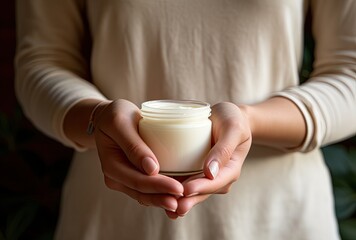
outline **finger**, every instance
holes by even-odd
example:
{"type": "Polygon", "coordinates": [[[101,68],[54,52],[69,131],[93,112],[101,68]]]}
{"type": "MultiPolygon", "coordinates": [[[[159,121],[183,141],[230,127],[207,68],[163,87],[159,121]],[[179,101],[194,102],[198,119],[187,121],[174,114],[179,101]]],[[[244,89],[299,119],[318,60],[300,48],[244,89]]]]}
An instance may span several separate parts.
{"type": "Polygon", "coordinates": [[[137,170],[127,159],[125,153],[114,144],[113,146],[109,146],[98,148],[98,152],[101,162],[102,170],[105,176],[119,183],[137,191],[145,193],[167,193],[178,196],[183,196],[183,187],[181,183],[174,179],[160,174],[149,176],[137,170]]]}
{"type": "Polygon", "coordinates": [[[140,112],[136,105],[126,100],[119,100],[112,103],[110,114],[104,118],[99,119],[99,128],[102,132],[104,134],[111,138],[125,153],[129,161],[139,170],[149,175],[153,175],[159,173],[159,164],[154,154],[141,138],[138,133],[138,124],[141,117],[140,112]]]}
{"type": "Polygon", "coordinates": [[[218,176],[213,180],[206,178],[194,178],[188,179],[182,183],[184,188],[184,195],[189,196],[201,194],[224,193],[228,192],[232,183],[236,181],[240,175],[242,166],[248,152],[251,142],[250,144],[251,138],[238,146],[232,155],[229,161],[221,168],[218,176]]]}
{"type": "Polygon", "coordinates": [[[224,167],[231,157],[235,149],[238,142],[238,133],[232,129],[229,131],[225,131],[219,135],[219,138],[215,144],[209,152],[206,159],[207,159],[204,164],[204,174],[210,179],[215,179],[219,173],[220,168],[224,167]]]}
{"type": "Polygon", "coordinates": [[[178,199],[178,207],[175,212],[176,215],[182,217],[184,216],[196,205],[206,200],[210,195],[211,194],[208,194],[204,195],[200,195],[189,197],[185,197],[178,199]]]}
{"type": "Polygon", "coordinates": [[[213,180],[206,177],[195,178],[189,179],[182,183],[184,188],[184,196],[190,197],[192,196],[210,194],[224,194],[228,192],[232,183],[234,183],[238,178],[240,174],[240,168],[241,170],[243,160],[237,161],[232,160],[227,163],[224,167],[220,169],[219,175],[213,180]]]}
{"type": "Polygon", "coordinates": [[[140,204],[144,206],[152,206],[159,207],[171,212],[175,212],[178,206],[177,199],[173,196],[166,194],[146,194],[127,187],[110,179],[110,178],[105,177],[105,183],[110,189],[122,192],[134,199],[140,204]]]}
{"type": "Polygon", "coordinates": [[[175,212],[170,211],[166,210],[165,211],[166,214],[170,219],[175,220],[179,217],[177,213],[175,212]]]}
{"type": "MultiPolygon", "coordinates": [[[[213,135],[214,145],[208,155],[204,165],[204,172],[206,176],[210,179],[214,179],[218,175],[220,168],[224,166],[230,159],[232,155],[236,149],[241,144],[245,142],[250,142],[251,137],[251,133],[249,127],[248,122],[246,118],[241,112],[239,108],[235,104],[229,103],[221,103],[213,106],[211,119],[213,123],[213,135]]],[[[247,152],[249,148],[245,151],[247,152]]]]}

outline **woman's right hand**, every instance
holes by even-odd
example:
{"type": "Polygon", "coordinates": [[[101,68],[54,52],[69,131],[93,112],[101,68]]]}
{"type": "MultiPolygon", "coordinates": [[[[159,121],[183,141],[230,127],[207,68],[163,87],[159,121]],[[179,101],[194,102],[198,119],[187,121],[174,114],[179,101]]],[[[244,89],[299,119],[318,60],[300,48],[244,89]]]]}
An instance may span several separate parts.
{"type": "Polygon", "coordinates": [[[143,205],[160,207],[166,210],[175,212],[178,206],[177,198],[183,195],[184,190],[182,184],[175,179],[159,174],[159,165],[155,156],[148,146],[142,140],[138,133],[138,124],[141,117],[139,108],[129,101],[120,99],[109,103],[101,104],[96,111],[94,122],[95,127],[94,134],[97,149],[101,163],[102,169],[104,175],[105,183],[109,188],[126,194],[143,205]]]}

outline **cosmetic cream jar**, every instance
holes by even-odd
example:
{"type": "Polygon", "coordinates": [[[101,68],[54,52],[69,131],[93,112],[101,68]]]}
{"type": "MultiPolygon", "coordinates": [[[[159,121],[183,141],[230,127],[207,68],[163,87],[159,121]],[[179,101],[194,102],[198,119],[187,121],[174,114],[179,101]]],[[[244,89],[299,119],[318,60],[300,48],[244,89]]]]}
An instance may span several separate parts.
{"type": "Polygon", "coordinates": [[[156,156],[160,165],[160,173],[167,175],[188,175],[201,172],[203,168],[204,159],[211,147],[211,132],[212,124],[209,118],[211,111],[210,105],[204,102],[189,100],[155,100],[142,103],[141,112],[142,118],[139,123],[139,134],[156,156]]]}

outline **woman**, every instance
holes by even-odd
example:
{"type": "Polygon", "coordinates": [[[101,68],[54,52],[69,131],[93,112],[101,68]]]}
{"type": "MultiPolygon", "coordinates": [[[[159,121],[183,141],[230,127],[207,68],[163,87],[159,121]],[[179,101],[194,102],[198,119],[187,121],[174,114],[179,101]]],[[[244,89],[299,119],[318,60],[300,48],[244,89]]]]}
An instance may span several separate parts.
{"type": "Polygon", "coordinates": [[[62,198],[62,206],[56,235],[56,239],[338,239],[337,225],[334,217],[331,184],[319,147],[337,141],[355,134],[356,64],[356,13],[356,4],[353,0],[335,1],[330,0],[292,1],[246,1],[232,0],[154,1],[132,0],[128,1],[42,0],[18,1],[18,41],[16,91],[27,115],[39,129],[66,145],[77,149],[67,177],[62,198]],[[137,133],[137,125],[140,118],[139,107],[141,103],[153,99],[196,99],[212,103],[213,146],[205,160],[203,174],[184,179],[175,179],[160,174],[158,160],[137,133]],[[303,24],[307,10],[312,12],[312,26],[316,44],[314,70],[308,82],[299,86],[298,71],[302,60],[303,24]],[[94,132],[88,135],[85,130],[93,120],[94,132]]]}

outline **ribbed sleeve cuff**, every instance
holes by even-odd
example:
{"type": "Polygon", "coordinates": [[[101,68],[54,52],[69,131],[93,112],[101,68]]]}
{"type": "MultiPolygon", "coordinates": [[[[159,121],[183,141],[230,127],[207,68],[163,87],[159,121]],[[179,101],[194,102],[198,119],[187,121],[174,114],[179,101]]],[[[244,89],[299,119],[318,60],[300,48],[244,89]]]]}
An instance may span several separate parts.
{"type": "Polygon", "coordinates": [[[89,96],[83,97],[72,102],[66,107],[63,107],[65,108],[59,110],[58,115],[58,121],[54,121],[54,128],[57,133],[56,135],[57,137],[58,142],[59,141],[66,146],[72,148],[77,151],[79,152],[83,152],[87,150],[89,150],[88,149],[82,146],[71,140],[65,135],[63,127],[64,123],[64,119],[69,110],[75,105],[79,102],[86,99],[94,99],[103,100],[101,101],[107,100],[106,98],[98,96],[94,96],[92,94],[89,98],[89,96]]]}
{"type": "Polygon", "coordinates": [[[287,91],[280,92],[276,92],[272,94],[272,97],[283,97],[288,99],[294,103],[299,109],[302,114],[303,115],[306,126],[306,134],[303,142],[299,147],[292,149],[284,149],[287,151],[293,151],[308,152],[314,149],[316,146],[315,141],[314,143],[313,138],[315,130],[315,125],[311,114],[306,106],[292,90],[285,90],[287,91]]]}
{"type": "Polygon", "coordinates": [[[52,92],[57,95],[54,97],[56,105],[52,111],[52,128],[53,134],[51,134],[55,139],[63,144],[68,147],[73,148],[77,151],[86,151],[87,149],[83,147],[72,141],[65,135],[63,127],[64,119],[69,110],[75,105],[79,102],[88,99],[108,100],[107,98],[99,92],[97,88],[88,82],[84,80],[78,79],[73,79],[70,81],[63,81],[62,87],[57,85],[58,89],[52,92]]]}

